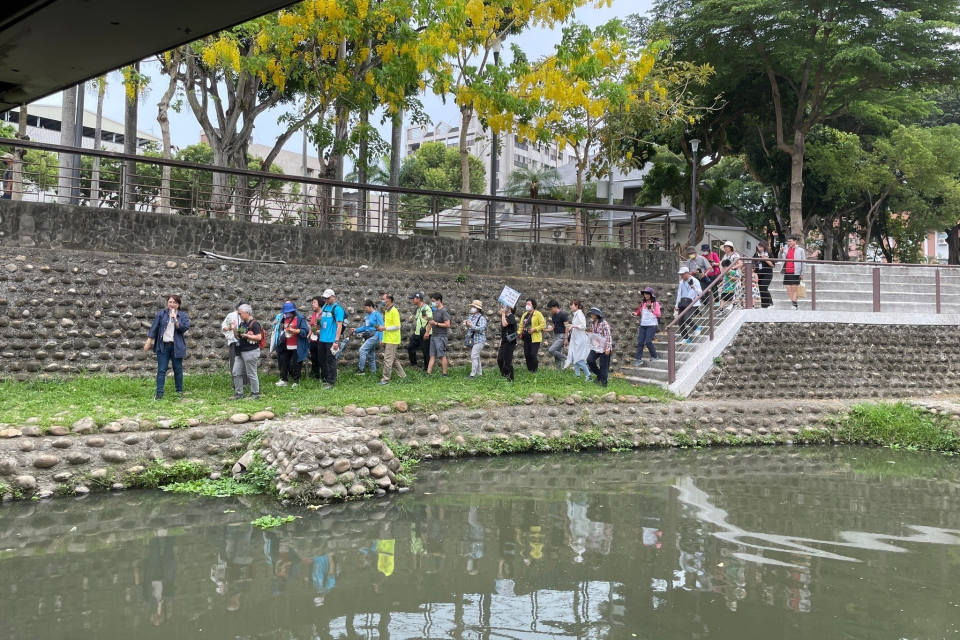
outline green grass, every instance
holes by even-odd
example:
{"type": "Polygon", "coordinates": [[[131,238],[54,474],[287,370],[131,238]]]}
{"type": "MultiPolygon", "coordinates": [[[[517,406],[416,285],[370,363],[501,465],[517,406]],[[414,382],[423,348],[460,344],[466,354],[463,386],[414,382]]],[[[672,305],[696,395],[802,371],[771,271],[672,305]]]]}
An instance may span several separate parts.
{"type": "Polygon", "coordinates": [[[155,381],[151,378],[133,378],[99,375],[41,381],[0,383],[0,423],[22,424],[30,417],[39,417],[41,426],[68,425],[90,415],[101,425],[122,418],[154,420],[165,419],[174,420],[174,426],[184,426],[189,418],[195,418],[207,423],[216,423],[237,412],[251,413],[269,407],[275,414],[304,413],[323,407],[337,411],[345,405],[382,406],[400,400],[429,411],[456,404],[479,406],[489,402],[501,404],[519,404],[532,393],[541,393],[551,398],[562,399],[579,390],[590,396],[612,391],[622,395],[644,395],[661,400],[674,398],[669,392],[654,386],[634,386],[623,380],[612,378],[607,389],[574,377],[571,371],[560,372],[544,367],[535,375],[523,370],[518,366],[516,382],[510,383],[499,376],[496,368],[487,368],[480,379],[468,380],[468,367],[451,368],[449,378],[441,378],[438,371],[428,379],[420,370],[409,371],[406,381],[394,377],[390,385],[378,386],[379,375],[358,376],[351,371],[341,371],[335,390],[323,391],[318,381],[305,380],[298,389],[276,387],[277,376],[261,377],[261,400],[228,401],[232,391],[230,378],[226,373],[185,375],[186,398],[181,400],[174,394],[172,380],[168,380],[166,397],[160,401],[153,401],[155,381]]]}
{"type": "Polygon", "coordinates": [[[228,497],[237,496],[260,495],[262,492],[252,485],[229,478],[220,478],[216,480],[205,479],[195,480],[170,484],[162,487],[163,491],[175,493],[186,493],[210,497],[228,497]]]}
{"type": "Polygon", "coordinates": [[[848,414],[840,419],[837,432],[837,439],[846,443],[866,443],[910,450],[923,450],[947,452],[960,452],[960,425],[945,418],[934,416],[906,403],[881,403],[855,405],[848,414]]]}

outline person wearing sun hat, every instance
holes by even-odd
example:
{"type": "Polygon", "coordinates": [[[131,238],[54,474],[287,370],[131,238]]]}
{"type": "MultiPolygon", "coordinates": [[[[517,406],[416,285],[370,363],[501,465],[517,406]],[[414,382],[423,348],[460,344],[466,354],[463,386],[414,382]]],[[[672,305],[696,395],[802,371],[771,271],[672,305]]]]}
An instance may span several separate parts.
{"type": "Polygon", "coordinates": [[[607,387],[609,368],[613,345],[611,327],[604,318],[602,311],[597,307],[592,307],[589,312],[592,323],[591,334],[591,352],[587,360],[587,365],[595,377],[595,381],[603,387],[607,387]]]}
{"type": "Polygon", "coordinates": [[[643,290],[641,303],[634,316],[640,317],[640,323],[638,339],[638,345],[635,357],[635,367],[643,366],[642,355],[645,347],[650,351],[651,360],[658,360],[658,355],[654,343],[661,316],[661,307],[656,298],[656,292],[652,287],[648,287],[643,290]]]}
{"type": "Polygon", "coordinates": [[[463,323],[467,331],[467,335],[465,341],[465,346],[471,347],[471,370],[469,378],[473,379],[482,375],[482,368],[480,355],[486,343],[486,337],[485,333],[487,325],[487,321],[483,314],[483,303],[479,300],[474,300],[471,304],[468,316],[463,323]]]}
{"type": "Polygon", "coordinates": [[[280,380],[275,384],[280,387],[288,386],[288,380],[292,380],[292,387],[297,388],[301,377],[302,364],[309,356],[309,328],[306,319],[297,309],[293,301],[287,301],[282,305],[280,325],[277,333],[275,347],[277,351],[280,371],[280,380]]]}

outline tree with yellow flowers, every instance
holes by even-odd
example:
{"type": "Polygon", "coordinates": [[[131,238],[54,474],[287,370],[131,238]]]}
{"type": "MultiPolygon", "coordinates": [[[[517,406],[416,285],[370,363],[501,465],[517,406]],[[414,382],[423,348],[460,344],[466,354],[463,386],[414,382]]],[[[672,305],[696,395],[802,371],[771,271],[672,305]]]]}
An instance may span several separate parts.
{"type": "MultiPolygon", "coordinates": [[[[499,74],[493,63],[493,53],[507,37],[533,27],[553,27],[566,21],[576,8],[587,5],[608,7],[612,0],[443,0],[418,0],[419,16],[430,16],[429,24],[422,33],[419,51],[427,60],[440,59],[435,68],[423,63],[423,70],[431,82],[433,91],[440,96],[452,95],[460,112],[460,150],[463,180],[461,191],[468,194],[469,154],[467,142],[467,130],[475,115],[485,120],[499,101],[491,93],[496,85],[491,80],[499,74]]],[[[464,200],[462,206],[460,234],[465,238],[469,233],[469,200],[464,200]]]]}
{"type": "MultiPolygon", "coordinates": [[[[577,169],[576,202],[582,202],[585,179],[609,175],[616,167],[625,172],[641,165],[649,154],[650,145],[641,132],[683,121],[695,122],[699,111],[686,92],[691,83],[705,84],[712,73],[710,65],[674,64],[670,58],[671,48],[667,40],[631,45],[624,26],[618,19],[592,30],[583,24],[573,24],[567,27],[555,53],[519,70],[510,97],[500,100],[499,114],[486,117],[491,127],[500,131],[515,126],[521,139],[557,143],[562,151],[570,147],[577,169]]],[[[577,240],[582,241],[585,221],[578,211],[576,215],[577,240]]]]}

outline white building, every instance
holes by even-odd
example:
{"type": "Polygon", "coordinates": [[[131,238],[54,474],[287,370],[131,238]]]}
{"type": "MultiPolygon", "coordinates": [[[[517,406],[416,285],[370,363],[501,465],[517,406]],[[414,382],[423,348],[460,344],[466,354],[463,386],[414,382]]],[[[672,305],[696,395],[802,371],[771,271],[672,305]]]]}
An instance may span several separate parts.
{"type": "MultiPolygon", "coordinates": [[[[509,175],[515,168],[526,167],[537,169],[547,165],[556,168],[575,160],[573,154],[568,151],[560,153],[556,144],[538,145],[528,142],[521,142],[515,134],[505,134],[500,137],[499,169],[498,176],[498,194],[502,195],[502,191],[509,175]]],[[[413,125],[406,128],[405,134],[404,155],[409,156],[415,153],[425,142],[442,142],[448,147],[460,148],[460,125],[451,125],[441,120],[432,127],[413,125]]],[[[483,129],[478,119],[474,118],[468,127],[466,139],[469,151],[483,162],[486,170],[487,181],[483,194],[489,194],[489,181],[491,173],[491,161],[492,135],[483,129]]]]}
{"type": "MultiPolygon", "coordinates": [[[[27,134],[32,141],[50,144],[61,144],[62,107],[58,105],[29,105],[27,111],[27,134]]],[[[114,152],[123,152],[124,138],[124,124],[110,118],[102,117],[102,150],[114,152]]],[[[82,148],[93,149],[96,120],[96,112],[84,110],[82,148]]],[[[152,143],[161,144],[161,138],[147,132],[137,131],[137,146],[139,150],[152,143]]],[[[0,114],[0,120],[17,126],[19,122],[19,106],[0,114]]]]}

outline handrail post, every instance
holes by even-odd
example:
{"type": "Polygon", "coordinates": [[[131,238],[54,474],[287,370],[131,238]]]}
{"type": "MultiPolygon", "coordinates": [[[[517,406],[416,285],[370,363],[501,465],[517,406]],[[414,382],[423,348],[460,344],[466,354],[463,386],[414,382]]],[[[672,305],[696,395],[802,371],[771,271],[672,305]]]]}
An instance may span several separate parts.
{"type": "Polygon", "coordinates": [[[494,203],[491,201],[486,201],[486,210],[487,226],[486,233],[488,241],[494,239],[493,233],[494,217],[494,203]]]}
{"type": "Polygon", "coordinates": [[[816,270],[815,265],[810,265],[811,289],[811,310],[816,312],[816,270]]]}
{"type": "Polygon", "coordinates": [[[637,217],[635,212],[631,216],[631,249],[638,249],[637,238],[637,217]]]}
{"type": "Polygon", "coordinates": [[[750,261],[745,261],[744,274],[744,284],[745,306],[746,309],[750,310],[754,308],[753,293],[753,263],[750,261]]]}
{"type": "Polygon", "coordinates": [[[714,289],[710,287],[709,292],[709,298],[708,302],[709,308],[709,340],[714,341],[715,318],[714,301],[714,289]]]}
{"type": "Polygon", "coordinates": [[[874,267],[873,272],[873,311],[876,313],[880,312],[881,308],[881,303],[880,296],[881,298],[880,279],[880,271],[879,267],[874,267]]]}
{"type": "Polygon", "coordinates": [[[935,271],[935,285],[936,307],[936,314],[941,314],[941,273],[939,267],[935,271]]]}
{"type": "Polygon", "coordinates": [[[669,383],[672,384],[676,381],[676,329],[673,325],[667,328],[668,350],[668,375],[669,383]]]}

